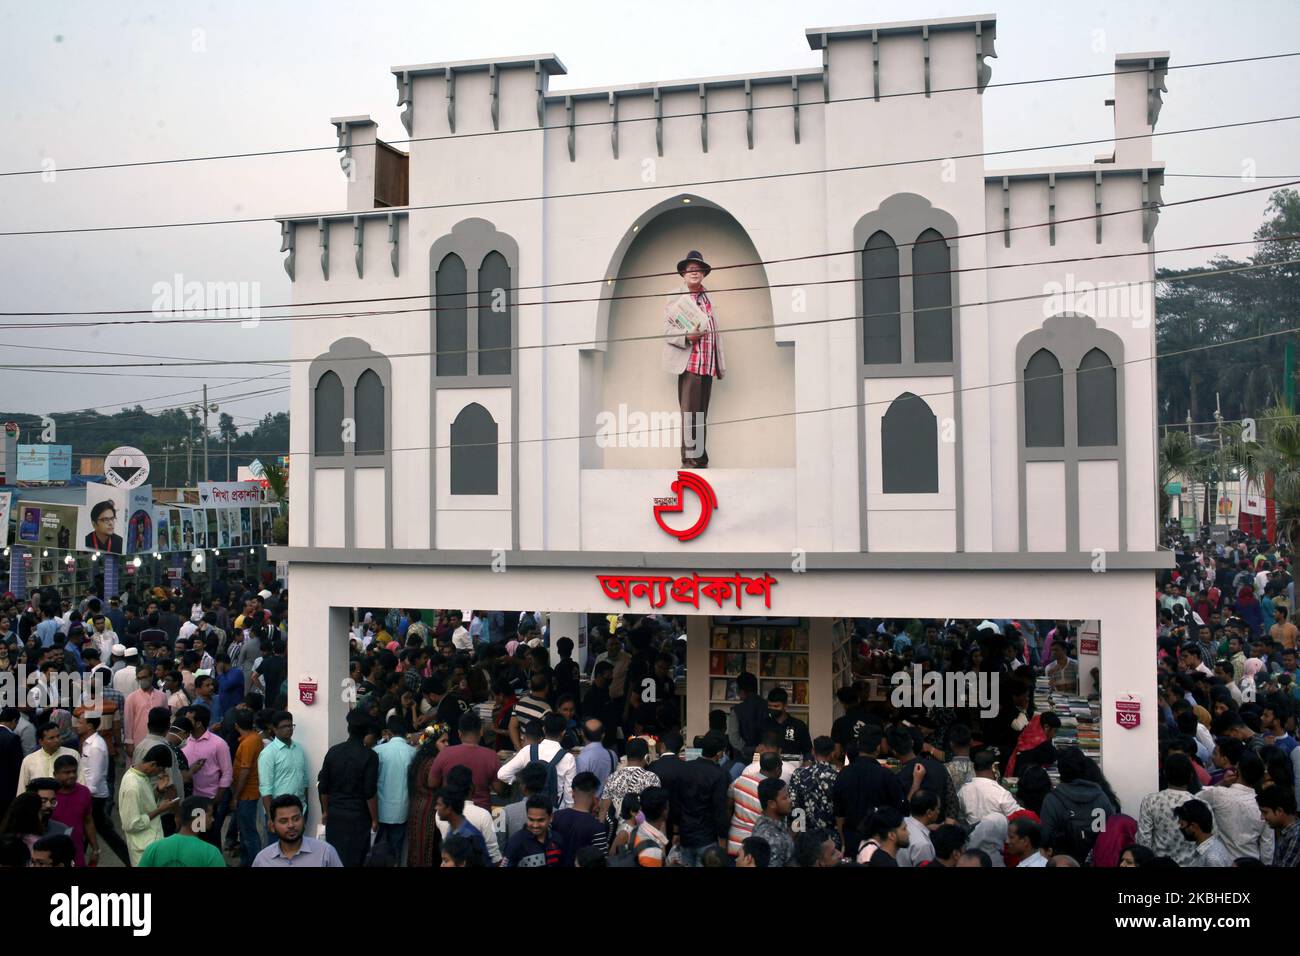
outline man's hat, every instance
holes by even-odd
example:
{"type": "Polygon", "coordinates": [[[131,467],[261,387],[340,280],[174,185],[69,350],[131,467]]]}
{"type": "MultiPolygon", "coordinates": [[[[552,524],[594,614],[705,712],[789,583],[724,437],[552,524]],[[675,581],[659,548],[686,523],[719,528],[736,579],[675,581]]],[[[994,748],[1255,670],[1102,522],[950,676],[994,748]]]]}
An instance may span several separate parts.
{"type": "Polygon", "coordinates": [[[691,250],[686,257],[677,264],[677,271],[680,275],[684,273],[688,264],[694,262],[699,264],[703,269],[706,276],[711,272],[711,268],[698,250],[691,250]]]}

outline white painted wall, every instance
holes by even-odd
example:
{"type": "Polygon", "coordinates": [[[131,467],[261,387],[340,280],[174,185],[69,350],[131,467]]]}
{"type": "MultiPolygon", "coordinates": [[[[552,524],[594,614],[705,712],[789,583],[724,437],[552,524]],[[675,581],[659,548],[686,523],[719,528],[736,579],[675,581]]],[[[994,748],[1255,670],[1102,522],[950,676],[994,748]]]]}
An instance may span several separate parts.
{"type": "MultiPolygon", "coordinates": [[[[789,551],[798,546],[792,512],[777,505],[791,500],[795,493],[795,469],[729,469],[704,471],[720,502],[701,536],[683,543],[663,531],[654,519],[653,499],[673,497],[670,486],[677,475],[677,470],[583,470],[582,474],[582,497],[592,516],[611,516],[615,518],[595,517],[582,521],[582,550],[609,551],[689,552],[704,549],[722,552],[789,551]]],[[[700,504],[693,491],[686,491],[681,516],[663,516],[671,528],[689,528],[700,513],[700,504]]]]}
{"type": "MultiPolygon", "coordinates": [[[[1066,222],[1093,213],[1093,179],[1057,168],[1055,244],[1044,226],[1003,235],[1001,178],[988,179],[983,159],[944,159],[980,151],[984,143],[982,98],[974,89],[919,97],[890,97],[923,85],[920,31],[880,37],[881,100],[871,98],[871,40],[831,34],[829,71],[834,103],[824,104],[818,79],[800,81],[801,143],[794,143],[789,83],[754,86],[754,149],[747,148],[742,88],[712,89],[709,118],[707,153],[701,148],[697,90],[663,93],[664,124],[662,157],[657,153],[651,96],[621,97],[618,158],[613,158],[608,125],[577,126],[571,162],[563,100],[546,103],[547,131],[538,130],[532,68],[500,70],[500,124],[509,136],[472,135],[491,131],[487,72],[456,74],[456,135],[450,135],[442,75],[414,77],[414,137],[409,168],[413,208],[400,231],[400,277],[391,276],[385,222],[365,225],[365,279],[356,278],[351,220],[330,226],[330,279],[323,279],[315,222],[298,225],[296,301],[430,294],[429,247],[463,218],[483,217],[518,241],[519,327],[519,419],[507,431],[517,438],[522,487],[517,505],[521,548],[541,550],[582,548],[585,526],[618,520],[583,498],[584,468],[668,468],[677,462],[673,449],[595,448],[594,415],[622,404],[675,408],[671,377],[659,371],[660,342],[610,343],[628,332],[657,331],[658,299],[617,304],[606,323],[596,301],[565,302],[644,285],[660,292],[663,279],[630,280],[630,274],[668,271],[687,248],[700,248],[716,267],[736,261],[796,259],[765,266],[769,290],[718,294],[724,323],[771,324],[771,330],[727,334],[733,376],[716,385],[710,450],[713,469],[794,468],[795,490],[755,532],[769,551],[787,546],[790,526],[798,546],[810,550],[859,551],[862,443],[856,424],[857,373],[853,226],[895,193],[914,192],[957,219],[958,301],[1021,300],[959,309],[964,550],[1014,551],[1020,548],[1015,346],[1051,313],[1040,296],[1052,282],[1148,280],[1153,269],[1139,213],[1106,218],[1098,245],[1093,221],[1066,222]],[[1118,253],[1141,255],[1022,267],[1027,262],[1118,253]],[[693,226],[657,214],[686,208],[702,218],[693,226]],[[722,418],[778,415],[750,425],[719,425],[722,418]],[[544,195],[553,199],[472,205],[480,200],[544,195]],[[780,179],[709,182],[782,173],[780,179]]],[[[345,334],[359,337],[393,361],[393,535],[396,548],[426,548],[435,483],[430,470],[430,314],[416,307],[390,315],[294,323],[293,354],[312,359],[345,334]]],[[[1125,501],[1089,498],[1091,506],[1125,509],[1129,550],[1154,549],[1154,407],[1152,289],[1146,286],[1138,314],[1117,314],[1102,301],[1086,311],[1125,342],[1125,501]]],[[[292,369],[292,542],[303,546],[315,507],[302,465],[310,445],[306,363],[292,369]]],[[[931,31],[931,87],[968,87],[977,65],[973,28],[931,31]]],[[[1046,168],[1011,182],[1011,225],[1038,223],[1048,214],[1046,168]]],[[[1116,125],[1127,135],[1144,131],[1145,73],[1117,79],[1116,125]]],[[[1121,166],[1101,164],[1105,212],[1140,204],[1140,176],[1122,174],[1121,166]]],[[[578,125],[608,120],[607,99],[576,100],[573,116],[578,125]]],[[[757,283],[757,268],[712,274],[710,287],[757,283]]],[[[956,548],[956,529],[946,524],[925,530],[932,547],[956,548]]],[[[884,521],[867,523],[887,533],[865,546],[893,548],[897,537],[884,521]]],[[[1148,162],[1150,142],[1123,151],[1121,162],[1148,162]]],[[[1041,547],[1051,532],[1033,532],[1041,547]]]]}

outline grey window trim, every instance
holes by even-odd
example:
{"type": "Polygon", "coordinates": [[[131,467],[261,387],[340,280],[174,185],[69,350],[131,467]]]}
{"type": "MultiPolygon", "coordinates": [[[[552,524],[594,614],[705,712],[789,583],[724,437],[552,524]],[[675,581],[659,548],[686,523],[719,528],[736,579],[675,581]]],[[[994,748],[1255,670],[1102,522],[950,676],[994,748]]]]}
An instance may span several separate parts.
{"type": "Polygon", "coordinates": [[[964,552],[964,486],[961,369],[961,311],[958,291],[960,243],[954,238],[962,233],[954,216],[934,206],[925,198],[913,193],[897,193],[884,200],[877,209],[859,218],[853,230],[855,280],[855,293],[858,319],[854,322],[857,363],[856,387],[859,482],[859,515],[860,551],[868,550],[868,515],[865,383],[867,379],[938,377],[952,379],[954,420],[957,426],[954,453],[955,551],[964,552]],[[920,234],[931,227],[948,240],[951,274],[952,362],[941,363],[916,363],[915,358],[912,244],[920,234]],[[883,231],[893,238],[899,253],[901,363],[885,365],[864,362],[864,331],[861,316],[865,314],[861,251],[875,231],[883,231]]]}
{"type": "Polygon", "coordinates": [[[1078,487],[1079,463],[1083,461],[1116,461],[1118,470],[1118,519],[1119,551],[1127,551],[1127,463],[1126,458],[1124,348],[1122,339],[1115,333],[1098,327],[1093,318],[1081,313],[1062,313],[1048,318],[1040,328],[1026,334],[1016,346],[1019,527],[1019,549],[1028,552],[1027,485],[1027,465],[1031,462],[1062,462],[1065,468],[1066,552],[1079,551],[1080,523],[1078,487]],[[1053,354],[1063,370],[1062,382],[1065,438],[1064,447],[1025,447],[1024,370],[1029,358],[1043,348],[1053,354]],[[1106,354],[1115,370],[1117,444],[1112,446],[1078,446],[1077,370],[1082,357],[1095,348],[1106,354]]]}
{"type": "MultiPolygon", "coordinates": [[[[458,255],[466,267],[466,372],[464,376],[437,376],[436,371],[437,336],[435,311],[429,313],[430,354],[428,359],[429,405],[429,548],[437,550],[438,477],[437,470],[437,392],[447,389],[510,388],[510,434],[503,439],[498,431],[498,464],[500,447],[507,442],[511,445],[510,474],[506,479],[511,500],[511,548],[519,547],[519,355],[512,353],[510,374],[478,375],[478,334],[479,270],[487,254],[494,251],[503,256],[510,270],[512,285],[518,286],[520,274],[519,242],[487,220],[474,217],[457,222],[449,232],[430,246],[427,273],[432,302],[436,303],[436,275],[438,265],[449,252],[458,255]]],[[[517,347],[519,343],[519,305],[512,294],[510,313],[510,345],[517,347]]]]}
{"type": "Polygon", "coordinates": [[[309,521],[307,534],[309,547],[314,547],[315,475],[317,469],[342,469],[344,476],[344,548],[356,547],[355,487],[357,470],[382,468],[384,473],[384,548],[392,548],[392,385],[391,362],[387,357],[371,349],[368,343],[358,338],[346,337],[332,343],[328,351],[315,359],[309,366],[309,433],[313,451],[308,457],[308,475],[309,521]],[[343,418],[355,420],[355,389],[360,376],[368,370],[376,372],[384,389],[384,432],[382,453],[355,454],[355,442],[344,442],[343,455],[316,455],[315,450],[315,388],[325,373],[333,372],[343,384],[343,418]]]}

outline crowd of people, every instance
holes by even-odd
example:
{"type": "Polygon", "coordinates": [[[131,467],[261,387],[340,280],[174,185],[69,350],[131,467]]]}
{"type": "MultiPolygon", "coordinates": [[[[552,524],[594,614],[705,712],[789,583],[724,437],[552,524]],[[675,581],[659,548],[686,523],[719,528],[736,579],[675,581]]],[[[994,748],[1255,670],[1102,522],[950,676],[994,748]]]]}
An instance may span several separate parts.
{"type": "Polygon", "coordinates": [[[1081,696],[1077,621],[871,619],[852,622],[851,663],[829,734],[814,737],[779,686],[762,695],[755,674],[739,674],[735,706],[709,712],[707,732],[686,739],[677,687],[686,667],[684,619],[667,617],[590,618],[587,655],[538,613],[358,608],[351,637],[345,740],[317,754],[297,743],[287,696],[288,592],[270,580],[153,589],[72,603],[52,590],[0,599],[0,669],[28,675],[23,695],[0,709],[0,866],[95,866],[106,848],[125,866],[294,867],[728,867],[1057,867],[1298,865],[1293,589],[1285,555],[1243,539],[1226,545],[1177,541],[1178,567],[1159,579],[1157,647],[1160,689],[1159,791],[1124,809],[1095,760],[1060,736],[1064,716],[1042,706],[1043,689],[1081,696]],[[995,707],[964,699],[924,704],[891,694],[892,675],[932,671],[984,674],[996,692],[995,707]],[[87,677],[91,692],[60,678],[87,677]]]}

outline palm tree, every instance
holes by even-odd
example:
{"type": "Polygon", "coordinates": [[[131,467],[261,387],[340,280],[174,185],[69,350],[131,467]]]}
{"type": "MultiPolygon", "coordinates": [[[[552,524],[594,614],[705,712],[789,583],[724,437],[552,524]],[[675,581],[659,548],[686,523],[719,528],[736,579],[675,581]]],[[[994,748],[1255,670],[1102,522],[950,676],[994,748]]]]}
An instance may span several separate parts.
{"type": "Polygon", "coordinates": [[[279,503],[280,514],[273,523],[273,537],[277,545],[286,545],[288,541],[288,512],[287,508],[289,495],[288,474],[287,468],[278,465],[264,464],[262,477],[266,480],[269,488],[279,503]]]}
{"type": "Polygon", "coordinates": [[[1272,497],[1278,532],[1288,541],[1300,540],[1300,424],[1291,407],[1282,401],[1278,401],[1254,423],[1253,437],[1245,425],[1235,424],[1227,427],[1226,432],[1229,441],[1228,456],[1239,471],[1243,482],[1250,482],[1272,497]]]}
{"type": "MultiPolygon", "coordinates": [[[[1158,493],[1160,505],[1159,516],[1162,525],[1168,513],[1171,498],[1166,489],[1176,477],[1181,476],[1192,484],[1203,470],[1204,458],[1187,433],[1177,430],[1166,432],[1161,442],[1158,455],[1158,493]]],[[[1196,511],[1193,491],[1193,514],[1196,511]]]]}
{"type": "Polygon", "coordinates": [[[288,502],[288,472],[286,468],[272,464],[264,464],[262,476],[267,482],[269,489],[275,496],[278,502],[284,504],[288,502]]]}

